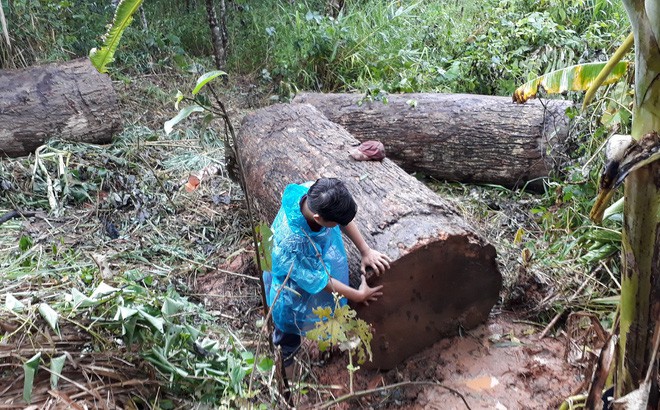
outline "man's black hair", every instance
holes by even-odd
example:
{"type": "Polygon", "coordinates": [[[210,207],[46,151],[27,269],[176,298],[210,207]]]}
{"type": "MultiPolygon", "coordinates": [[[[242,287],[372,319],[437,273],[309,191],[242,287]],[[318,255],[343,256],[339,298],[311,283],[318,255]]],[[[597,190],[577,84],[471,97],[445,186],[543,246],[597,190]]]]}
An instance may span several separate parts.
{"type": "Polygon", "coordinates": [[[343,226],[349,224],[354,218],[357,212],[357,205],[352,196],[342,181],[336,178],[320,178],[311,186],[307,194],[307,204],[310,210],[319,215],[327,221],[335,222],[343,226]]]}

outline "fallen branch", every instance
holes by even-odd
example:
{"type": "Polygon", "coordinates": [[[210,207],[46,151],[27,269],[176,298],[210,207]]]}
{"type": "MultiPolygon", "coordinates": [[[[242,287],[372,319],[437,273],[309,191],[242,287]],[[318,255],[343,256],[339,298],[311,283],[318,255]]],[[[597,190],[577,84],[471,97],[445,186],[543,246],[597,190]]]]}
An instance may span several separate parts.
{"type": "Polygon", "coordinates": [[[443,385],[435,381],[407,381],[372,389],[360,391],[341,396],[331,401],[327,402],[315,407],[317,409],[324,409],[329,408],[342,402],[376,393],[382,392],[396,388],[415,385],[420,386],[432,385],[438,387],[443,388],[460,397],[468,410],[471,410],[471,408],[461,393],[456,390],[443,385]]]}
{"type": "Polygon", "coordinates": [[[8,212],[1,216],[0,217],[0,225],[14,218],[22,217],[26,217],[25,218],[34,216],[38,213],[35,211],[27,211],[13,210],[9,212],[8,212]]]}

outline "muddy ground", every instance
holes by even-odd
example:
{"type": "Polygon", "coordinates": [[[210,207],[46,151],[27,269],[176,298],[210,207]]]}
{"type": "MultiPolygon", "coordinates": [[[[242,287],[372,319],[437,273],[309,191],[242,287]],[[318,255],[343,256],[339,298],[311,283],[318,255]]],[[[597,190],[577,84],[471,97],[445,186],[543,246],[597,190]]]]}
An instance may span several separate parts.
{"type": "MultiPolygon", "coordinates": [[[[557,408],[563,400],[573,394],[582,384],[583,379],[580,369],[568,363],[564,358],[565,344],[563,338],[547,337],[542,339],[538,338],[538,327],[517,323],[511,315],[494,315],[487,323],[460,336],[446,339],[410,358],[395,369],[387,372],[365,371],[358,378],[355,388],[359,390],[372,389],[406,381],[435,382],[439,385],[407,386],[383,391],[361,400],[365,407],[395,407],[405,409],[470,409],[542,409],[557,408]]],[[[324,367],[319,367],[314,370],[322,384],[346,385],[346,359],[337,359],[324,367]]]]}
{"type": "MultiPolygon", "coordinates": [[[[333,404],[330,408],[343,409],[363,408],[438,409],[557,409],[565,399],[584,391],[591,370],[592,356],[585,355],[576,337],[569,338],[563,329],[547,329],[536,323],[521,319],[522,314],[502,310],[496,306],[485,324],[439,342],[408,359],[392,370],[384,371],[361,369],[354,374],[353,392],[370,390],[370,394],[333,404]]],[[[319,352],[313,342],[306,340],[297,358],[296,381],[292,402],[297,408],[318,408],[350,393],[349,363],[347,354],[334,350],[330,352],[319,352]]],[[[244,278],[231,277],[215,272],[196,279],[200,294],[213,295],[248,293],[253,305],[249,314],[239,305],[227,306],[216,298],[205,298],[206,307],[226,312],[226,317],[238,318],[233,325],[243,326],[243,330],[255,326],[249,321],[238,320],[239,316],[256,321],[260,315],[260,306],[255,293],[255,284],[244,278]]],[[[250,263],[247,252],[222,269],[245,269],[242,265],[250,263]]],[[[583,321],[577,328],[587,332],[588,328],[583,321]]],[[[285,403],[280,403],[282,408],[287,407],[285,403]]]]}

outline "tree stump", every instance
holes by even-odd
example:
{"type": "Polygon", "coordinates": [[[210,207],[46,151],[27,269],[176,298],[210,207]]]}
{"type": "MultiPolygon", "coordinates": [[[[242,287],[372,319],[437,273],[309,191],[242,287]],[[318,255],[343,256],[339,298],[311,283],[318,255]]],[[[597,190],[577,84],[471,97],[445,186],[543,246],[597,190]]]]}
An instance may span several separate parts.
{"type": "Polygon", "coordinates": [[[467,183],[489,183],[512,187],[542,188],[542,181],[556,165],[562,154],[563,145],[568,133],[568,118],[564,112],[572,103],[560,100],[532,100],[525,104],[515,104],[507,97],[460,94],[436,94],[428,93],[388,95],[388,102],[375,101],[359,103],[364,96],[352,94],[301,93],[292,102],[312,104],[329,119],[341,125],[360,141],[379,140],[384,144],[387,156],[408,172],[419,172],[439,179],[467,183]]]}
{"type": "Polygon", "coordinates": [[[117,101],[117,97],[109,77],[98,72],[91,64],[88,58],[67,61],[15,70],[0,70],[0,154],[12,157],[27,155],[33,151],[51,137],[57,137],[72,141],[80,141],[99,144],[109,143],[113,135],[121,130],[121,115],[117,101]]]}
{"type": "MultiPolygon", "coordinates": [[[[374,326],[375,334],[372,346],[374,357],[367,367],[389,369],[411,355],[433,344],[443,337],[456,334],[459,328],[471,328],[486,320],[492,307],[498,299],[502,279],[497,267],[495,249],[469,226],[453,207],[391,161],[356,161],[349,156],[349,149],[360,143],[344,129],[327,119],[314,107],[304,104],[279,104],[253,112],[244,118],[237,138],[239,151],[242,157],[247,190],[264,222],[271,223],[280,205],[281,194],[287,184],[311,181],[321,177],[337,177],[344,181],[359,205],[355,221],[368,244],[392,258],[392,268],[380,277],[369,277],[370,284],[384,284],[384,297],[366,307],[356,306],[360,316],[374,326]]],[[[346,239],[352,282],[359,277],[360,255],[350,241],[346,239]]]]}

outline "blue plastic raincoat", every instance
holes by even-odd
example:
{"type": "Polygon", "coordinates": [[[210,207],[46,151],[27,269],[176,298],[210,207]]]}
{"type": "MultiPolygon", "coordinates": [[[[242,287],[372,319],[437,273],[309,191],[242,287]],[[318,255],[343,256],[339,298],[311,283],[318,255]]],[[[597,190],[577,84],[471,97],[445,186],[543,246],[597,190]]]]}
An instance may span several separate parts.
{"type": "Polygon", "coordinates": [[[332,294],[324,290],[329,280],[329,275],[345,284],[348,284],[348,264],[340,227],[323,228],[318,232],[312,231],[300,210],[301,199],[307,192],[311,183],[303,185],[290,184],[286,187],[283,194],[281,207],[271,227],[273,234],[272,261],[272,272],[265,271],[263,274],[268,305],[272,307],[272,318],[277,328],[284,333],[303,334],[312,328],[318,318],[311,310],[319,306],[334,308],[335,304],[332,294]],[[291,274],[280,295],[275,298],[291,268],[291,274]],[[322,256],[323,262],[319,259],[314,246],[322,256]]]}

